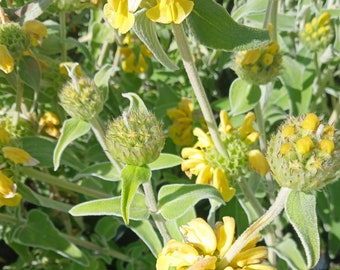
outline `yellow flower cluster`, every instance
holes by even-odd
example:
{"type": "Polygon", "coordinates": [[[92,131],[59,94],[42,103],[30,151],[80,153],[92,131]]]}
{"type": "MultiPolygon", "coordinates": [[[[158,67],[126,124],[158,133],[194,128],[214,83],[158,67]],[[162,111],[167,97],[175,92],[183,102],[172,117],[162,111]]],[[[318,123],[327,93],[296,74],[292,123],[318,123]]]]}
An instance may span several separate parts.
{"type": "Polygon", "coordinates": [[[311,22],[307,22],[304,27],[304,30],[300,34],[301,40],[306,47],[312,51],[317,51],[317,50],[326,48],[331,42],[333,38],[333,30],[331,24],[331,14],[327,12],[324,12],[318,17],[313,18],[311,22]]]}
{"type": "Polygon", "coordinates": [[[51,112],[46,112],[40,117],[39,122],[38,132],[44,131],[47,134],[52,137],[57,138],[60,136],[60,122],[59,118],[55,113],[51,112]]]}
{"type": "Polygon", "coordinates": [[[211,184],[220,191],[225,201],[229,201],[235,195],[235,189],[230,186],[242,176],[249,172],[249,168],[254,170],[263,176],[268,172],[269,168],[267,161],[261,152],[257,149],[252,149],[252,145],[258,140],[258,134],[252,127],[255,117],[253,113],[248,113],[245,117],[244,121],[241,127],[235,129],[229,120],[228,115],[226,111],[220,111],[220,117],[221,121],[219,130],[221,139],[225,147],[228,157],[223,157],[216,149],[209,135],[199,128],[195,128],[193,132],[199,141],[192,147],[187,147],[183,148],[181,154],[184,159],[181,166],[183,171],[191,178],[193,174],[197,176],[196,181],[197,184],[211,184]]]}
{"type": "Polygon", "coordinates": [[[148,67],[146,60],[148,58],[152,57],[152,54],[150,50],[143,44],[137,44],[140,43],[129,34],[127,34],[123,42],[126,46],[125,46],[120,49],[120,53],[124,56],[124,60],[122,62],[122,70],[128,73],[144,73],[147,71],[148,67]]]}
{"type": "Polygon", "coordinates": [[[11,73],[14,69],[15,63],[24,53],[31,54],[29,50],[30,45],[35,46],[40,45],[43,38],[47,37],[47,30],[44,24],[36,20],[28,21],[25,22],[21,28],[17,23],[9,22],[6,15],[0,6],[0,18],[3,18],[0,22],[0,70],[6,74],[11,73]]]}
{"type": "MultiPolygon", "coordinates": [[[[135,21],[135,17],[134,14],[140,5],[144,5],[143,4],[142,0],[108,0],[107,4],[105,4],[103,9],[104,15],[109,23],[114,29],[118,29],[120,33],[124,34],[128,32],[132,27],[135,21]]],[[[173,23],[180,24],[189,15],[193,8],[194,2],[190,0],[156,0],[156,5],[150,8],[146,12],[146,16],[152,21],[161,23],[166,24],[173,23]]]]}
{"type": "Polygon", "coordinates": [[[269,82],[274,80],[277,76],[279,72],[279,68],[282,60],[278,43],[273,41],[266,46],[253,50],[243,51],[236,53],[234,61],[234,67],[235,71],[239,77],[251,83],[259,85],[260,84],[265,84],[269,82]]]}
{"type": "Polygon", "coordinates": [[[169,127],[168,134],[171,139],[176,145],[181,146],[188,146],[192,144],[194,139],[193,132],[193,128],[196,123],[202,127],[205,131],[207,129],[205,122],[202,116],[199,111],[194,111],[194,106],[192,100],[188,98],[183,97],[179,103],[177,108],[172,108],[167,110],[167,116],[172,120],[173,124],[169,127]]]}
{"type": "Polygon", "coordinates": [[[279,185],[301,191],[306,191],[320,188],[336,178],[336,174],[340,167],[340,155],[339,132],[335,130],[333,126],[322,124],[319,118],[313,113],[309,113],[302,117],[298,118],[293,117],[287,120],[280,128],[277,134],[271,138],[268,147],[268,151],[267,155],[269,164],[275,178],[279,185]]]}
{"type": "Polygon", "coordinates": [[[184,242],[174,240],[170,240],[159,254],[156,265],[156,270],[166,270],[170,269],[177,270],[191,269],[220,270],[237,270],[246,269],[269,270],[274,270],[274,267],[262,263],[267,257],[267,248],[263,246],[255,246],[259,240],[260,236],[254,238],[233,258],[231,262],[225,263],[224,256],[230,248],[235,240],[235,220],[231,217],[223,217],[223,222],[216,223],[214,231],[208,223],[201,218],[196,218],[192,220],[186,225],[182,226],[180,229],[186,241],[184,242]]]}

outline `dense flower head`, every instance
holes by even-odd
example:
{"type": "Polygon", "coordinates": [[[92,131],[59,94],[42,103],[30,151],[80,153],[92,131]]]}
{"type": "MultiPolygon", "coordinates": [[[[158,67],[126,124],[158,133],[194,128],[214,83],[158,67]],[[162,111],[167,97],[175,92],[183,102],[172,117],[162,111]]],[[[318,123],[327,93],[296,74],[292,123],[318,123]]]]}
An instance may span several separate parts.
{"type": "Polygon", "coordinates": [[[223,217],[223,222],[217,222],[215,225],[215,231],[203,218],[196,218],[190,221],[187,225],[183,225],[180,229],[184,237],[185,242],[173,240],[169,241],[158,255],[156,266],[156,270],[168,270],[172,269],[177,270],[194,269],[215,270],[232,270],[247,269],[270,270],[274,270],[274,267],[262,263],[267,257],[267,249],[263,246],[256,246],[256,244],[261,237],[257,236],[248,243],[229,263],[225,263],[223,257],[230,248],[235,240],[235,220],[231,217],[223,217]]]}
{"type": "Polygon", "coordinates": [[[340,144],[339,140],[340,136],[339,131],[335,130],[334,127],[323,123],[314,113],[310,113],[297,118],[293,117],[289,118],[279,129],[277,133],[271,139],[268,146],[267,158],[274,177],[280,186],[288,187],[300,191],[307,191],[321,188],[330,182],[336,179],[340,166],[340,144]]]}
{"type": "Polygon", "coordinates": [[[265,46],[257,49],[237,52],[234,59],[234,67],[235,71],[239,77],[251,83],[256,84],[265,84],[273,80],[277,77],[282,60],[280,52],[280,48],[277,42],[272,41],[272,42],[265,46]]]}
{"type": "Polygon", "coordinates": [[[200,126],[203,130],[207,130],[206,125],[201,113],[197,110],[194,110],[194,104],[190,98],[183,97],[178,104],[177,108],[171,108],[167,110],[167,116],[172,120],[172,124],[168,130],[168,134],[170,138],[176,145],[181,146],[188,146],[192,144],[194,140],[193,131],[194,126],[200,126]]]}
{"type": "Polygon", "coordinates": [[[104,98],[103,94],[95,85],[94,81],[89,78],[85,77],[80,77],[78,78],[74,77],[74,79],[66,83],[63,88],[59,94],[61,105],[70,116],[74,118],[79,118],[86,121],[89,121],[101,112],[103,108],[104,98]]]}
{"type": "MultiPolygon", "coordinates": [[[[150,7],[148,2],[147,7],[146,16],[151,20],[155,22],[166,24],[172,23],[179,24],[183,22],[192,10],[194,5],[194,1],[188,0],[156,0],[156,5],[150,7]]],[[[105,4],[103,9],[104,15],[109,23],[114,29],[118,29],[120,33],[124,34],[128,32],[133,26],[135,22],[135,16],[134,14],[138,8],[142,4],[142,0],[108,0],[107,4],[105,4]]]]}
{"type": "Polygon", "coordinates": [[[303,30],[300,34],[301,41],[310,51],[315,51],[326,48],[331,42],[334,36],[333,29],[331,23],[331,14],[327,12],[322,12],[318,17],[314,17],[311,21],[306,23],[303,30]]]}
{"type": "Polygon", "coordinates": [[[1,170],[0,173],[0,207],[5,206],[18,206],[22,198],[21,194],[17,193],[16,190],[17,189],[16,185],[11,178],[7,177],[1,170]]]}
{"type": "Polygon", "coordinates": [[[251,168],[263,176],[267,173],[269,167],[265,158],[259,150],[253,149],[253,144],[258,140],[258,134],[252,126],[256,116],[252,113],[248,113],[245,117],[243,124],[238,129],[234,128],[229,119],[226,111],[221,111],[220,115],[221,123],[219,129],[221,139],[228,155],[227,157],[223,157],[214,146],[209,134],[205,133],[202,129],[198,128],[194,129],[193,133],[198,139],[197,143],[192,147],[187,147],[183,148],[181,153],[183,158],[185,159],[182,163],[182,169],[191,179],[192,175],[197,175],[196,183],[201,184],[210,184],[217,188],[223,196],[224,200],[228,201],[235,195],[235,190],[232,186],[234,182],[239,180],[243,176],[248,173],[251,168]]]}
{"type": "Polygon", "coordinates": [[[162,128],[162,124],[152,112],[141,112],[133,110],[133,111],[126,113],[110,122],[107,129],[106,136],[106,143],[108,150],[112,157],[126,164],[139,166],[151,163],[158,158],[165,143],[165,136],[162,128]]]}
{"type": "MultiPolygon", "coordinates": [[[[47,30],[45,26],[40,22],[36,20],[26,21],[22,27],[16,23],[7,21],[0,23],[0,70],[7,74],[11,73],[14,69],[15,63],[27,52],[32,53],[29,50],[30,46],[36,46],[41,43],[43,38],[47,37],[47,30]]],[[[0,9],[0,14],[2,11],[0,9]]]]}

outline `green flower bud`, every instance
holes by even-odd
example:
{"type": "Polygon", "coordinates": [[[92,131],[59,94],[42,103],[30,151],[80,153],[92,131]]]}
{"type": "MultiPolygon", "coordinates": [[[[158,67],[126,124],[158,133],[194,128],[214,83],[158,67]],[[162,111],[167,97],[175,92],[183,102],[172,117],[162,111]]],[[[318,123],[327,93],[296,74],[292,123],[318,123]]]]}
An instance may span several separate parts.
{"type": "Polygon", "coordinates": [[[150,163],[158,158],[165,142],[165,136],[162,127],[162,123],[157,120],[154,114],[147,112],[140,112],[133,109],[131,112],[122,114],[122,116],[115,119],[108,125],[106,136],[106,143],[110,154],[116,159],[126,164],[139,166],[150,163]]]}
{"type": "Polygon", "coordinates": [[[337,178],[337,174],[340,168],[340,135],[339,131],[335,131],[333,127],[322,123],[315,114],[311,113],[298,118],[292,117],[285,122],[279,129],[278,133],[271,138],[268,146],[267,159],[274,177],[281,187],[287,187],[299,191],[307,191],[319,189],[337,178]]]}
{"type": "Polygon", "coordinates": [[[234,69],[238,76],[243,79],[251,83],[259,85],[260,84],[265,84],[273,80],[277,77],[282,59],[279,50],[279,46],[276,42],[272,42],[264,47],[253,50],[243,51],[236,53],[234,60],[234,69]]]}
{"type": "Polygon", "coordinates": [[[96,86],[92,80],[86,77],[80,77],[66,83],[63,88],[59,95],[61,105],[70,116],[74,118],[79,118],[88,122],[102,111],[104,102],[104,98],[102,93],[96,86]]]}
{"type": "Polygon", "coordinates": [[[30,36],[22,31],[22,29],[20,25],[19,24],[10,22],[11,23],[8,23],[0,24],[0,44],[5,45],[13,58],[14,60],[19,59],[28,48],[29,48],[30,44],[30,36]]]}

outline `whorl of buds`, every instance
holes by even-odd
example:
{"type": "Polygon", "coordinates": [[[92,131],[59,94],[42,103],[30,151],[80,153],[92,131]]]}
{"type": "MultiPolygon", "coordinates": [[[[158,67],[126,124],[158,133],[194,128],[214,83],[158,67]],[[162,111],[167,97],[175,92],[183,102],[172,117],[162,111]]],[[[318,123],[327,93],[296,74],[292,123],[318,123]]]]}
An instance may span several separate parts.
{"type": "Polygon", "coordinates": [[[96,86],[92,80],[86,77],[80,77],[66,83],[63,88],[59,95],[61,105],[68,114],[73,118],[78,118],[87,121],[89,121],[97,115],[102,111],[104,102],[104,98],[102,93],[96,86]]]}
{"type": "Polygon", "coordinates": [[[6,46],[10,54],[15,60],[19,59],[28,48],[29,48],[30,44],[30,36],[26,33],[24,33],[20,25],[16,23],[9,22],[4,24],[0,24],[0,44],[6,46]]]}
{"type": "Polygon", "coordinates": [[[145,111],[132,110],[113,120],[108,126],[106,134],[106,144],[112,157],[126,164],[131,165],[139,166],[151,163],[158,158],[165,143],[165,136],[162,127],[162,123],[158,121],[153,113],[145,111]]]}
{"type": "Polygon", "coordinates": [[[267,83],[274,80],[278,74],[282,59],[280,52],[280,48],[278,44],[274,41],[266,46],[254,50],[242,51],[236,53],[234,60],[234,67],[235,71],[239,77],[251,83],[259,85],[267,83]]]}
{"type": "Polygon", "coordinates": [[[322,123],[318,117],[314,113],[310,113],[298,118],[293,117],[289,118],[279,129],[278,133],[271,138],[268,147],[267,158],[273,175],[280,186],[290,188],[299,191],[306,191],[319,189],[336,179],[340,166],[340,135],[339,131],[335,131],[334,127],[322,123]]]}

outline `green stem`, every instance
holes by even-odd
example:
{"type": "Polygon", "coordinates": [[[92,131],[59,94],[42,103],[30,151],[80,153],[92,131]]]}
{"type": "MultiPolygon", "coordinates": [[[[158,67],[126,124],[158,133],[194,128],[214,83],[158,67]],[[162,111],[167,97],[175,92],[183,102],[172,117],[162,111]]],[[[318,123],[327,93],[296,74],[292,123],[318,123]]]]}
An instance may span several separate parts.
{"type": "Polygon", "coordinates": [[[66,40],[66,15],[65,11],[61,11],[59,14],[60,33],[60,40],[61,56],[61,60],[62,62],[66,62],[67,61],[67,57],[66,40]]]}
{"type": "Polygon", "coordinates": [[[19,75],[17,73],[16,76],[16,80],[17,84],[16,93],[16,101],[15,112],[12,123],[13,126],[17,126],[19,119],[19,118],[21,111],[21,107],[23,99],[23,91],[24,93],[23,87],[23,83],[21,80],[19,75]]]}
{"type": "Polygon", "coordinates": [[[120,173],[122,169],[122,165],[116,160],[111,156],[107,148],[105,140],[105,134],[101,123],[99,117],[95,117],[90,121],[92,130],[94,133],[103,150],[107,157],[113,165],[118,172],[120,173]]]}
{"type": "Polygon", "coordinates": [[[282,187],[279,192],[274,203],[272,205],[261,217],[250,226],[240,235],[227,252],[222,259],[218,266],[218,269],[224,269],[245,246],[263,229],[273,221],[281,212],[284,209],[286,201],[291,191],[292,190],[288,188],[282,187]]]}
{"type": "Polygon", "coordinates": [[[278,0],[269,0],[268,3],[266,11],[266,14],[264,22],[264,28],[266,28],[267,29],[269,25],[270,25],[269,29],[272,42],[273,41],[277,41],[277,16],[278,4],[278,0]]]}
{"type": "Polygon", "coordinates": [[[187,40],[182,24],[172,24],[172,29],[179,51],[181,55],[184,66],[186,72],[196,97],[205,120],[207,124],[208,129],[214,144],[221,155],[225,157],[229,157],[219,136],[218,130],[210,104],[205,92],[204,88],[200,79],[195,65],[193,59],[187,40]]]}
{"type": "Polygon", "coordinates": [[[56,186],[60,188],[68,190],[79,193],[96,198],[106,198],[110,197],[110,195],[96,190],[78,185],[71,182],[69,182],[58,177],[45,173],[39,171],[29,167],[21,167],[20,169],[23,174],[33,179],[56,186]]]}
{"type": "Polygon", "coordinates": [[[153,189],[150,181],[143,183],[143,187],[147,202],[150,212],[154,220],[155,224],[159,231],[163,239],[163,243],[166,244],[171,238],[166,228],[164,219],[158,211],[157,205],[153,189]]]}

